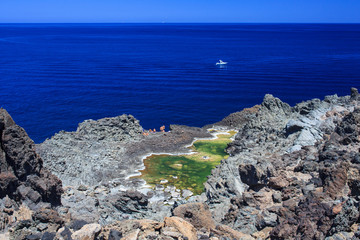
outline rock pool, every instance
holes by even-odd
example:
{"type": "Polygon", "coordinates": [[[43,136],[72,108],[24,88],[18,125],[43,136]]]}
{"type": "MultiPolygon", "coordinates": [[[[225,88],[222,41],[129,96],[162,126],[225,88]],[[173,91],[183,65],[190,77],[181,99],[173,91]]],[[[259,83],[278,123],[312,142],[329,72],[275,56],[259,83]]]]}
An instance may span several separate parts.
{"type": "Polygon", "coordinates": [[[190,148],[194,152],[193,154],[175,155],[163,154],[165,155],[153,155],[144,159],[145,169],[140,171],[141,175],[136,177],[144,179],[149,185],[154,186],[158,184],[165,186],[174,186],[178,189],[187,189],[191,191],[195,194],[201,194],[204,188],[203,184],[207,180],[207,176],[211,174],[211,170],[222,161],[221,160],[228,157],[227,153],[225,151],[227,144],[231,142],[236,131],[218,132],[213,130],[212,133],[218,138],[201,140],[196,140],[190,148]]]}

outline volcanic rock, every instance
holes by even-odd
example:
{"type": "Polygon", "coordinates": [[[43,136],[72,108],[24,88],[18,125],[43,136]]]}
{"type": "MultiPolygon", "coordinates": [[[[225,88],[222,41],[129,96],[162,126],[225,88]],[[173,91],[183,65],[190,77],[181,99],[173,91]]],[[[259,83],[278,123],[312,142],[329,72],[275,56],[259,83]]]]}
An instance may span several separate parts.
{"type": "MultiPolygon", "coordinates": [[[[356,88],[352,90],[351,97],[326,96],[323,101],[315,99],[304,102],[291,107],[270,95],[266,95],[262,104],[256,110],[252,118],[241,118],[241,127],[235,137],[235,141],[229,144],[228,151],[231,156],[214,169],[205,186],[208,205],[216,222],[224,224],[242,232],[256,235],[258,231],[265,229],[271,229],[270,237],[274,239],[323,239],[332,235],[338,236],[354,235],[354,221],[359,221],[358,211],[359,181],[360,159],[358,155],[360,148],[359,140],[360,126],[359,120],[360,114],[359,108],[360,104],[356,88]]],[[[239,112],[236,116],[243,116],[247,114],[239,112]]]]}
{"type": "MultiPolygon", "coordinates": [[[[46,206],[45,202],[54,207],[61,204],[62,183],[58,178],[43,167],[43,161],[35,151],[35,143],[29,138],[24,129],[17,125],[5,109],[0,109],[0,212],[6,215],[2,218],[14,218],[14,214],[18,212],[20,204],[24,204],[34,210],[42,206],[46,206]]],[[[9,220],[2,228],[11,223],[9,220]]]]}
{"type": "Polygon", "coordinates": [[[56,180],[42,165],[42,159],[29,150],[35,149],[33,143],[24,138],[24,131],[15,124],[7,114],[0,115],[1,143],[0,197],[1,217],[5,216],[0,224],[7,225],[23,216],[11,229],[11,236],[16,239],[35,239],[55,237],[59,239],[85,238],[94,239],[229,239],[347,239],[360,236],[358,224],[360,220],[359,202],[360,184],[360,99],[357,89],[351,89],[351,96],[340,97],[336,95],[326,96],[324,100],[316,99],[303,102],[292,107],[270,94],[265,96],[262,104],[231,115],[210,126],[239,131],[226,150],[230,156],[213,169],[205,185],[205,194],[184,198],[186,191],[170,186],[158,186],[153,189],[146,188],[142,180],[130,177],[143,167],[142,158],[151,153],[188,153],[187,145],[191,144],[195,137],[210,137],[206,129],[172,125],[171,131],[142,134],[142,129],[137,120],[127,115],[95,121],[90,120],[80,124],[77,132],[61,132],[37,147],[39,152],[53,172],[63,179],[67,185],[61,199],[62,205],[54,209],[54,199],[58,199],[56,180]],[[84,230],[91,227],[91,231],[84,230]]]}
{"type": "Polygon", "coordinates": [[[185,147],[191,143],[195,137],[212,137],[206,130],[199,128],[194,128],[185,126],[171,125],[171,132],[153,132],[146,136],[142,134],[144,130],[133,116],[124,114],[120,116],[112,118],[104,118],[96,121],[92,120],[87,120],[80,124],[75,132],[66,132],[62,131],[56,134],[50,139],[37,146],[37,151],[44,160],[45,165],[62,180],[65,186],[78,186],[83,185],[94,186],[111,181],[128,188],[138,187],[144,184],[142,180],[128,178],[139,173],[137,171],[143,167],[143,157],[152,153],[162,153],[166,152],[171,153],[189,152],[190,150],[185,147]]]}
{"type": "Polygon", "coordinates": [[[202,203],[187,203],[189,204],[184,204],[177,207],[173,210],[173,215],[184,219],[192,224],[195,228],[199,229],[204,228],[208,229],[215,228],[215,223],[212,218],[211,213],[207,205],[202,203]]]}

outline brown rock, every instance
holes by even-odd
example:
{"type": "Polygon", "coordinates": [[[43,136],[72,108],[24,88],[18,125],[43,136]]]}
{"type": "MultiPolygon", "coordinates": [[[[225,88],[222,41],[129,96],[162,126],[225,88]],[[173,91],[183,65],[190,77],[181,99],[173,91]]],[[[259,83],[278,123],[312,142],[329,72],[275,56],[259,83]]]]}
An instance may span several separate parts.
{"type": "Polygon", "coordinates": [[[343,202],[340,203],[334,206],[332,210],[333,214],[337,215],[338,214],[341,212],[343,204],[345,203],[343,202]]]}
{"type": "Polygon", "coordinates": [[[179,239],[183,236],[182,235],[178,230],[173,227],[164,227],[163,229],[162,227],[161,233],[162,235],[170,237],[177,239],[179,239]]]}
{"type": "Polygon", "coordinates": [[[197,240],[197,233],[195,227],[191,224],[183,219],[178,217],[165,217],[165,226],[174,228],[182,234],[183,236],[188,238],[188,240],[197,240]]]}
{"type": "Polygon", "coordinates": [[[133,220],[119,221],[109,225],[103,227],[99,236],[100,239],[107,239],[111,232],[111,231],[115,231],[124,236],[132,235],[135,229],[139,229],[138,235],[145,236],[155,232],[159,232],[160,230],[164,225],[164,223],[159,222],[152,220],[145,219],[141,220],[133,220]]]}
{"type": "Polygon", "coordinates": [[[278,177],[270,177],[268,181],[269,181],[268,186],[269,184],[269,187],[279,190],[289,186],[289,182],[285,177],[281,176],[276,176],[278,177]]]}
{"type": "Polygon", "coordinates": [[[308,198],[301,201],[296,207],[296,203],[292,202],[292,198],[284,203],[285,207],[281,208],[278,213],[278,218],[279,224],[273,228],[270,234],[271,239],[323,239],[324,237],[330,229],[333,223],[332,217],[332,213],[331,209],[328,204],[321,202],[317,199],[312,199],[308,198]]]}
{"type": "Polygon", "coordinates": [[[63,219],[59,216],[58,212],[52,209],[48,209],[44,208],[35,212],[33,216],[33,220],[36,221],[44,223],[53,223],[58,224],[60,225],[64,223],[63,219]]]}
{"type": "Polygon", "coordinates": [[[331,167],[325,167],[320,170],[320,176],[324,183],[324,187],[323,191],[329,196],[333,199],[335,199],[338,197],[343,195],[344,193],[345,188],[347,184],[347,173],[349,169],[349,164],[346,162],[341,162],[335,166],[331,167]]]}
{"type": "Polygon", "coordinates": [[[131,233],[127,233],[123,238],[120,239],[123,240],[137,240],[140,232],[140,229],[134,229],[136,230],[129,232],[131,233]]]}
{"type": "Polygon", "coordinates": [[[268,239],[270,235],[270,233],[272,229],[272,227],[265,227],[265,228],[258,232],[253,233],[252,236],[256,239],[268,239]]]}
{"type": "Polygon", "coordinates": [[[73,240],[94,240],[96,236],[100,231],[101,230],[101,226],[98,224],[89,224],[85,225],[79,230],[73,233],[71,236],[73,240]]]}
{"type": "Polygon", "coordinates": [[[229,237],[232,239],[238,239],[249,240],[253,240],[254,238],[250,235],[249,234],[245,234],[241,232],[234,230],[231,228],[225,225],[218,225],[217,227],[216,225],[216,230],[213,230],[214,232],[220,236],[224,236],[229,237]]]}
{"type": "Polygon", "coordinates": [[[211,213],[207,205],[202,203],[187,203],[189,204],[185,204],[181,205],[174,209],[173,214],[175,216],[182,218],[187,221],[191,223],[194,227],[198,229],[205,228],[210,229],[215,227],[215,222],[213,221],[211,213]]]}

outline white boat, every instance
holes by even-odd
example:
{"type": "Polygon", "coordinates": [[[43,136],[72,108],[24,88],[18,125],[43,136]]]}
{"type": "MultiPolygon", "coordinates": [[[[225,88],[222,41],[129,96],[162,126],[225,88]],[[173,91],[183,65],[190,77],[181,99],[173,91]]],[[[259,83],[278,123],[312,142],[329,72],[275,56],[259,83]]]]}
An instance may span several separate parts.
{"type": "Polygon", "coordinates": [[[215,64],[218,65],[225,65],[229,62],[223,62],[222,60],[218,60],[220,61],[215,64]]]}

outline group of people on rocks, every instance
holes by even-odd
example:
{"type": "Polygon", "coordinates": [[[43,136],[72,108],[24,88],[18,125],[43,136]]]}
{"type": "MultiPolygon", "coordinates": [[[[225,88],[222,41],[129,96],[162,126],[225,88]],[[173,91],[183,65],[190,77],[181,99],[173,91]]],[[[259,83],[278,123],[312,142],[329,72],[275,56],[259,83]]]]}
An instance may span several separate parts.
{"type": "MultiPolygon", "coordinates": [[[[141,133],[145,136],[147,136],[150,134],[148,133],[153,133],[157,132],[155,128],[154,129],[150,129],[147,131],[143,130],[143,133],[141,133]]],[[[165,126],[164,125],[160,127],[160,132],[165,132],[165,126]]]]}

